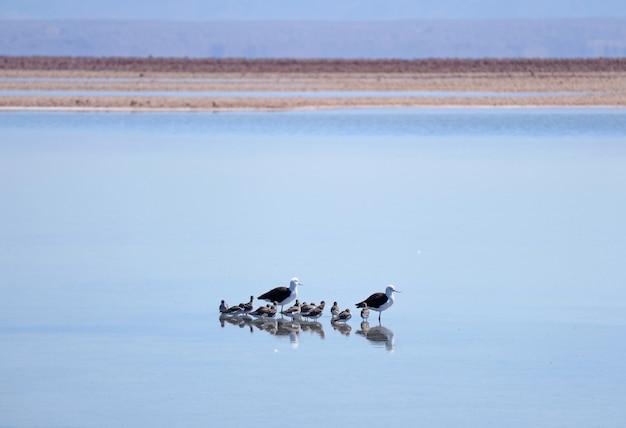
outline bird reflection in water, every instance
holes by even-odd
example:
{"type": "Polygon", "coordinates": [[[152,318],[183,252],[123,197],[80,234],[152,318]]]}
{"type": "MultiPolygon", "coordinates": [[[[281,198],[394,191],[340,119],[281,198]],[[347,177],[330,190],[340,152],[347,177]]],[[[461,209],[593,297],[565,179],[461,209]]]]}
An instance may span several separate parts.
{"type": "Polygon", "coordinates": [[[364,336],[367,340],[371,341],[373,346],[384,346],[390,352],[394,351],[395,344],[395,340],[393,331],[386,327],[379,325],[374,327],[370,327],[369,323],[364,321],[360,325],[361,329],[356,332],[356,334],[364,336]]]}
{"type": "Polygon", "coordinates": [[[276,336],[285,336],[289,337],[292,348],[297,348],[299,344],[299,336],[301,329],[301,327],[298,322],[289,320],[281,319],[274,320],[276,323],[276,330],[270,333],[276,336]]]}
{"type": "Polygon", "coordinates": [[[250,328],[250,332],[253,332],[252,323],[253,319],[246,315],[240,316],[236,316],[230,315],[226,313],[222,313],[219,317],[220,324],[223,329],[225,327],[226,323],[237,326],[243,328],[247,326],[250,328]]]}
{"type": "Polygon", "coordinates": [[[301,332],[308,332],[323,339],[325,334],[322,324],[316,321],[310,321],[294,320],[282,318],[264,317],[253,318],[249,316],[237,314],[233,315],[223,313],[219,315],[220,324],[223,328],[227,324],[238,326],[242,328],[246,326],[250,327],[250,332],[253,333],[255,328],[260,331],[263,331],[276,336],[288,336],[293,347],[297,347],[299,336],[301,332]]]}
{"type": "Polygon", "coordinates": [[[352,328],[349,324],[343,323],[334,323],[330,322],[334,330],[337,331],[342,334],[347,336],[350,335],[352,328]]]}
{"type": "Polygon", "coordinates": [[[324,329],[321,323],[316,321],[300,321],[299,323],[303,331],[311,333],[313,335],[319,335],[321,339],[325,339],[325,334],[324,329]]]}

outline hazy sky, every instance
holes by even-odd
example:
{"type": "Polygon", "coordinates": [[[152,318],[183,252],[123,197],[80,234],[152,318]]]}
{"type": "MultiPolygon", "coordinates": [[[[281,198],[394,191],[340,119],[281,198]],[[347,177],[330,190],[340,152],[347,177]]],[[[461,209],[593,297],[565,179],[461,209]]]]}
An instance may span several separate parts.
{"type": "Polygon", "coordinates": [[[305,2],[290,0],[77,0],[1,0],[0,5],[0,19],[153,19],[178,20],[247,19],[320,19],[355,20],[402,19],[472,19],[495,18],[577,18],[600,17],[626,17],[626,0],[526,0],[514,2],[502,0],[320,0],[305,2]]]}

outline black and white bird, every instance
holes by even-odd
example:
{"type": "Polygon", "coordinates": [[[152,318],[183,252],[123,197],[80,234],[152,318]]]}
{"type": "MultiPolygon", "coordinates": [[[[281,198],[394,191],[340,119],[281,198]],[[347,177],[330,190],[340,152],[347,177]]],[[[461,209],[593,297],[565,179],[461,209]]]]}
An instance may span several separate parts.
{"type": "Polygon", "coordinates": [[[401,292],[392,285],[388,285],[386,289],[385,293],[379,292],[373,294],[363,301],[356,304],[356,308],[363,308],[367,307],[372,310],[379,312],[379,322],[380,318],[381,312],[387,309],[393,305],[394,301],[394,293],[401,292]]]}
{"type": "Polygon", "coordinates": [[[219,311],[220,313],[224,313],[228,310],[229,306],[228,305],[225,301],[226,300],[221,300],[221,303],[219,307],[219,311]]]}
{"type": "Polygon", "coordinates": [[[273,289],[257,297],[257,299],[267,301],[271,303],[274,302],[281,306],[281,310],[282,312],[284,305],[292,302],[297,298],[298,290],[298,286],[300,286],[299,279],[295,277],[291,279],[289,287],[280,286],[273,289]]]}

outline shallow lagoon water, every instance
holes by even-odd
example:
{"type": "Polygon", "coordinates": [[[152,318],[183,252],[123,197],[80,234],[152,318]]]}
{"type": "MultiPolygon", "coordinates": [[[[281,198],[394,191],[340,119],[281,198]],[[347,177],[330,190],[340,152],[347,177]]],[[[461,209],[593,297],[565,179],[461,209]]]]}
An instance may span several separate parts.
{"type": "MultiPolygon", "coordinates": [[[[620,426],[625,418],[626,368],[626,225],[626,120],[622,109],[394,109],[272,113],[106,113],[10,112],[0,113],[1,270],[0,329],[3,356],[0,362],[0,412],[3,426],[204,426],[218,422],[241,427],[259,420],[278,425],[297,417],[312,424],[383,424],[391,426],[620,426]],[[316,327],[302,326],[289,334],[274,335],[252,324],[220,322],[217,309],[221,298],[233,305],[288,281],[293,275],[301,279],[300,299],[354,308],[348,331],[334,330],[327,312],[316,327]],[[366,339],[354,303],[392,283],[401,291],[393,307],[382,314],[381,325],[394,339],[375,341],[366,339]]],[[[369,328],[380,325],[373,315],[369,328]]]]}

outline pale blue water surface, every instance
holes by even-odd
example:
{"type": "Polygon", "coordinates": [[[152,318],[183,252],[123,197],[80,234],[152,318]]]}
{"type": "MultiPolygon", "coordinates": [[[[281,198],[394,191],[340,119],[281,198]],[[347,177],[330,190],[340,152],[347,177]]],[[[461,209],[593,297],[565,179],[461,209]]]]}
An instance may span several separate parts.
{"type": "MultiPolygon", "coordinates": [[[[307,425],[438,426],[623,426],[626,413],[626,111],[608,109],[407,109],[266,113],[114,113],[0,112],[0,427],[131,427],[291,425],[295,419],[307,425]],[[328,310],[315,329],[268,331],[239,320],[221,323],[217,312],[221,298],[234,305],[278,285],[287,285],[292,275],[301,278],[300,299],[353,308],[354,316],[344,331],[332,328],[328,310]],[[367,340],[354,304],[391,283],[401,290],[393,307],[381,315],[386,341],[367,340]]],[[[369,322],[370,332],[380,330],[375,315],[369,322]]]]}

